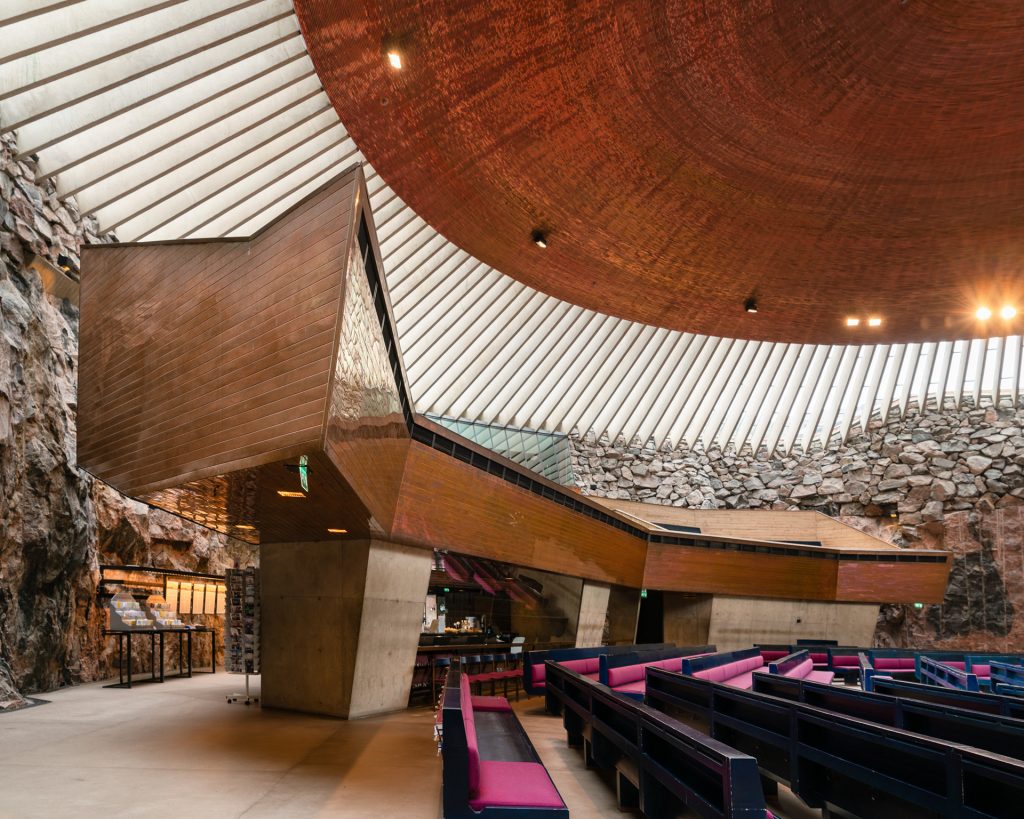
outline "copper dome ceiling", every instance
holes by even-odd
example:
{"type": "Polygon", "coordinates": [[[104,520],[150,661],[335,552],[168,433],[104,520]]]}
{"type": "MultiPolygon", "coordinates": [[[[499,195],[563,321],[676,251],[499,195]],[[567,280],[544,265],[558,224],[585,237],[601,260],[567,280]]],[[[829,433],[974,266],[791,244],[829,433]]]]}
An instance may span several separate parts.
{"type": "Polygon", "coordinates": [[[939,339],[1021,332],[1021,318],[1006,323],[997,313],[1006,301],[1024,308],[1024,10],[1017,0],[1001,2],[757,2],[510,2],[346,2],[297,0],[296,6],[313,61],[336,110],[366,156],[394,190],[435,228],[476,257],[535,288],[589,308],[658,326],[722,336],[801,342],[864,343],[939,339]],[[405,66],[397,72],[385,60],[384,44],[397,43],[405,66]],[[530,232],[539,227],[550,232],[546,251],[531,244],[530,232]],[[996,313],[984,326],[973,314],[984,303],[996,313]],[[742,310],[751,295],[757,299],[757,314],[742,310]],[[857,329],[845,326],[850,316],[863,319],[857,329]]]}

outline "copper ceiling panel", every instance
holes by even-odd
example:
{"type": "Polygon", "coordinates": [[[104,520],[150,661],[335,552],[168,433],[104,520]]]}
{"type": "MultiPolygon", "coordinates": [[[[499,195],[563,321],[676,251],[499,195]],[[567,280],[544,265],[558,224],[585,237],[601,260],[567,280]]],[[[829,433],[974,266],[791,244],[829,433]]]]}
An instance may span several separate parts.
{"type": "Polygon", "coordinates": [[[1024,243],[1019,238],[1024,215],[1024,11],[1018,2],[712,2],[443,2],[295,1],[310,53],[340,117],[374,167],[400,196],[446,237],[501,271],[550,294],[599,311],[674,329],[731,337],[797,342],[848,343],[934,340],[1009,334],[1024,330],[1024,243]],[[976,321],[973,311],[983,302],[997,311],[1007,301],[1019,307],[1017,319],[976,321]],[[384,57],[384,42],[398,42],[405,67],[395,72],[384,57]],[[529,233],[538,226],[550,232],[546,251],[532,245],[529,233]],[[758,301],[756,315],[742,309],[750,295],[758,301]],[[845,326],[848,315],[862,319],[857,329],[845,326]]]}

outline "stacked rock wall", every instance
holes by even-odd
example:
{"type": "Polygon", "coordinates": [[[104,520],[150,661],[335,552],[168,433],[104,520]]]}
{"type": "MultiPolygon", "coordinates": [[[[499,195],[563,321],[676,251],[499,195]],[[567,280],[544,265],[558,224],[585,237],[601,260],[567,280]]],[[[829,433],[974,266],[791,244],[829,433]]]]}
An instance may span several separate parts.
{"type": "Polygon", "coordinates": [[[17,160],[13,136],[5,135],[0,143],[0,685],[30,693],[115,675],[111,645],[102,635],[105,618],[96,594],[100,563],[128,563],[218,573],[236,561],[245,566],[257,560],[254,548],[126,498],[77,468],[75,454],[78,311],[72,303],[45,294],[37,274],[26,266],[34,254],[55,263],[59,255],[67,257],[76,270],[82,243],[103,241],[93,220],[81,216],[73,200],[59,201],[52,181],[34,182],[38,171],[32,160],[17,160]]]}
{"type": "Polygon", "coordinates": [[[955,554],[949,584],[943,605],[882,607],[875,639],[879,645],[964,648],[979,650],[1024,651],[1024,405],[957,409],[948,404],[940,411],[911,409],[902,420],[895,411],[889,422],[873,421],[867,431],[854,430],[846,443],[787,455],[684,446],[670,451],[571,437],[576,484],[587,494],[692,508],[797,509],[821,511],[900,546],[946,549],[955,554]]]}

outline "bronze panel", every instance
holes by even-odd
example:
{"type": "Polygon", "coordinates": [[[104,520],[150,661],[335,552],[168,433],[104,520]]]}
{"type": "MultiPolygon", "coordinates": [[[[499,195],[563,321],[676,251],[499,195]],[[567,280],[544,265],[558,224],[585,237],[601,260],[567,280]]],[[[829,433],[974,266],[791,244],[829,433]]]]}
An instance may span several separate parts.
{"type": "Polygon", "coordinates": [[[79,463],[124,492],[139,494],[318,450],[323,426],[359,170],[350,171],[319,190],[249,240],[98,246],[87,249],[83,258],[79,406],[79,463]]]}

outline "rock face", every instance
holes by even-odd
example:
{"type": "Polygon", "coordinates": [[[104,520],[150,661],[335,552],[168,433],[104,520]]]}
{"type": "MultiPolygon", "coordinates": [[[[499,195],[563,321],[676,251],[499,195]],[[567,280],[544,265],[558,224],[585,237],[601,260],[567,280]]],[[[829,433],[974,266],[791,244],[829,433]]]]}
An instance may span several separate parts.
{"type": "Polygon", "coordinates": [[[78,311],[74,305],[45,294],[37,275],[23,266],[36,254],[54,262],[61,254],[76,267],[82,243],[102,241],[92,220],[81,217],[73,200],[58,202],[53,182],[33,183],[37,170],[33,163],[15,160],[13,140],[7,134],[0,146],[0,573],[0,700],[6,678],[25,694],[116,674],[102,630],[106,620],[96,597],[99,563],[132,563],[217,573],[237,561],[244,566],[256,561],[255,548],[130,500],[77,468],[75,430],[78,311]]]}
{"type": "Polygon", "coordinates": [[[691,508],[802,509],[822,511],[897,545],[953,550],[955,558],[945,599],[941,607],[883,606],[875,639],[881,646],[952,646],[984,650],[1024,650],[1024,623],[1019,623],[1024,605],[1024,403],[1017,406],[911,409],[905,418],[872,422],[867,432],[854,428],[846,444],[788,454],[683,446],[669,451],[571,436],[575,481],[585,494],[691,508]]]}

